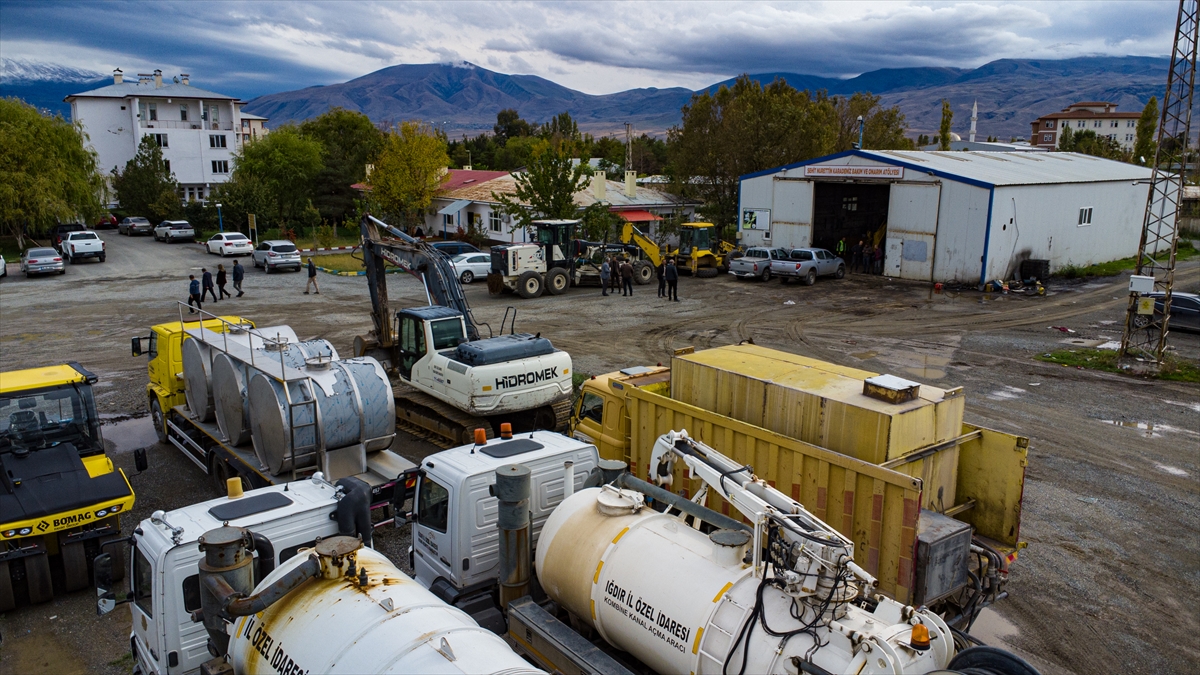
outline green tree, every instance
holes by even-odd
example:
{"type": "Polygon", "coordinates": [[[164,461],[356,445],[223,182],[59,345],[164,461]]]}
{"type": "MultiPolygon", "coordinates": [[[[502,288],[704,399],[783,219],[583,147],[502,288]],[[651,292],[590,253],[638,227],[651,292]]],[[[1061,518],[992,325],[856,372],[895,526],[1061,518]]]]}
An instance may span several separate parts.
{"type": "Polygon", "coordinates": [[[495,159],[494,169],[508,171],[516,170],[529,165],[535,155],[549,148],[549,142],[540,138],[528,136],[510,137],[502,148],[498,149],[495,159]]]}
{"type": "Polygon", "coordinates": [[[948,100],[942,99],[942,105],[941,120],[938,138],[939,150],[948,152],[951,148],[951,128],[953,117],[953,112],[950,104],[948,100]]]}
{"type": "Polygon", "coordinates": [[[1136,138],[1132,154],[1132,158],[1134,162],[1143,166],[1148,166],[1154,162],[1156,151],[1156,143],[1155,136],[1159,120],[1159,111],[1156,97],[1151,97],[1141,113],[1136,130],[1136,138]]]}
{"type": "Polygon", "coordinates": [[[1064,152],[1074,152],[1076,143],[1075,135],[1070,126],[1063,126],[1059,134],[1057,150],[1064,152]]]}
{"type": "Polygon", "coordinates": [[[497,122],[493,128],[496,144],[503,147],[510,138],[530,136],[533,131],[532,125],[520,117],[518,111],[512,108],[501,110],[497,115],[497,122]]]}
{"type": "Polygon", "coordinates": [[[179,187],[162,155],[161,149],[152,135],[142,136],[137,153],[127,163],[123,171],[119,172],[114,171],[112,185],[121,208],[127,215],[138,215],[146,217],[154,223],[180,215],[182,208],[179,187]]]}
{"type": "Polygon", "coordinates": [[[880,104],[880,97],[860,92],[848,98],[839,96],[833,99],[837,118],[838,134],[834,152],[849,151],[858,140],[858,116],[864,117],[863,134],[863,148],[878,150],[910,150],[914,148],[912,141],[905,136],[906,128],[905,117],[897,107],[883,108],[880,104]]]}
{"type": "Polygon", "coordinates": [[[311,193],[311,200],[323,220],[335,224],[343,222],[354,209],[354,201],[359,195],[351,186],[366,179],[366,166],[374,160],[382,147],[384,135],[365,114],[335,107],[320,116],[304,121],[299,128],[301,136],[320,142],[322,149],[323,167],[317,175],[311,193]]]}
{"type": "Polygon", "coordinates": [[[1103,158],[1121,161],[1126,160],[1126,153],[1119,142],[1107,136],[1100,136],[1091,130],[1082,130],[1072,134],[1069,140],[1069,148],[1064,150],[1060,143],[1060,151],[1067,151],[1090,155],[1103,158]]]}
{"type": "Polygon", "coordinates": [[[579,210],[574,201],[574,194],[587,187],[590,177],[589,167],[583,162],[573,166],[572,158],[563,145],[556,147],[546,144],[533,158],[526,171],[515,175],[515,195],[492,193],[492,198],[499,202],[499,211],[512,217],[514,224],[512,229],[529,228],[534,218],[551,219],[575,218],[579,210]]]}
{"type": "MultiPolygon", "coordinates": [[[[210,202],[222,203],[222,213],[226,230],[238,230],[249,233],[249,214],[255,215],[257,226],[260,232],[274,226],[278,221],[277,203],[270,188],[262,177],[248,172],[235,170],[229,181],[218,186],[210,202]]],[[[200,223],[192,222],[193,225],[199,227],[200,223]]]]}
{"type": "Polygon", "coordinates": [[[241,173],[253,176],[265,186],[274,204],[274,211],[281,225],[297,224],[309,204],[315,180],[324,167],[322,159],[322,145],[319,141],[302,135],[298,127],[290,124],[275,129],[265,137],[245,146],[240,156],[235,157],[234,177],[241,173]]]}
{"type": "Polygon", "coordinates": [[[402,123],[387,134],[383,147],[369,180],[372,200],[376,201],[386,213],[400,217],[407,224],[416,224],[421,211],[427,208],[448,175],[446,171],[449,161],[446,141],[429,126],[416,121],[402,123]]]}
{"type": "Polygon", "coordinates": [[[25,236],[42,232],[56,222],[81,218],[90,223],[102,213],[101,195],[104,189],[104,179],[97,169],[95,153],[84,146],[88,139],[81,126],[66,121],[60,116],[51,117],[40,114],[34,107],[14,98],[2,98],[0,102],[0,224],[5,232],[16,237],[19,248],[26,246],[25,236]]]}
{"type": "Polygon", "coordinates": [[[917,147],[922,147],[929,144],[930,142],[929,136],[925,134],[919,134],[916,143],[917,147]]]}

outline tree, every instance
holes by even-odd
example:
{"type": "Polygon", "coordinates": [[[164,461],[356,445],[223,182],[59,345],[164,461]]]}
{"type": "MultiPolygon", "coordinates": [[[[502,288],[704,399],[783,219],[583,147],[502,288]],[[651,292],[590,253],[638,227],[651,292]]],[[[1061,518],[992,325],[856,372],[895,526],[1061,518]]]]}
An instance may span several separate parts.
{"type": "Polygon", "coordinates": [[[588,158],[592,156],[590,151],[594,141],[590,135],[584,135],[580,133],[578,126],[569,113],[564,111],[540,127],[538,135],[557,149],[561,147],[561,151],[572,157],[584,157],[588,158]]]}
{"type": "Polygon", "coordinates": [[[178,215],[182,209],[179,187],[163,158],[161,150],[152,135],[142,136],[136,155],[126,163],[124,171],[113,173],[113,187],[122,210],[129,215],[142,215],[156,223],[178,215]]]}
{"type": "Polygon", "coordinates": [[[102,212],[100,197],[105,182],[97,170],[95,154],[84,146],[87,139],[80,125],[68,122],[60,116],[43,116],[34,107],[14,98],[0,99],[0,224],[5,232],[16,237],[19,248],[25,248],[25,236],[43,231],[57,221],[83,218],[90,223],[102,212]]]}
{"type": "Polygon", "coordinates": [[[335,107],[320,116],[304,121],[299,128],[301,136],[320,142],[322,149],[323,167],[314,182],[311,199],[323,220],[336,224],[345,221],[348,214],[353,212],[357,191],[350,186],[365,180],[367,164],[372,163],[382,147],[384,135],[365,114],[335,107]]]}
{"type": "Polygon", "coordinates": [[[274,205],[274,210],[282,225],[294,224],[301,219],[309,203],[315,180],[324,167],[322,159],[322,145],[319,141],[303,136],[297,126],[285,125],[274,130],[265,137],[245,146],[240,156],[235,157],[234,179],[241,178],[240,174],[245,174],[248,180],[251,175],[265,187],[274,205]]]}
{"type": "Polygon", "coordinates": [[[863,148],[882,150],[892,149],[909,150],[914,148],[912,141],[905,136],[906,124],[904,116],[897,107],[881,108],[879,96],[859,92],[848,98],[839,96],[833,99],[837,118],[838,134],[834,152],[840,152],[852,149],[858,140],[858,117],[863,116],[863,148]]]}
{"type": "Polygon", "coordinates": [[[517,110],[511,108],[502,110],[497,115],[497,122],[493,128],[496,145],[504,146],[508,140],[518,137],[530,136],[533,130],[532,125],[525,120],[521,119],[517,110]]]}
{"type": "Polygon", "coordinates": [[[951,148],[951,128],[953,116],[953,112],[950,104],[948,100],[942,99],[942,109],[938,140],[940,151],[949,151],[951,148]]]}
{"type": "MultiPolygon", "coordinates": [[[[241,229],[248,226],[248,214],[255,214],[256,223],[259,230],[268,229],[270,225],[278,221],[277,203],[265,180],[260,176],[244,171],[235,170],[228,182],[218,185],[211,200],[222,204],[222,215],[227,229],[241,229]]],[[[201,223],[191,222],[196,227],[201,223]]],[[[189,213],[189,222],[193,217],[189,213]]],[[[207,212],[203,217],[208,218],[207,212]]]]}
{"type": "Polygon", "coordinates": [[[523,227],[531,228],[534,218],[553,219],[567,219],[576,217],[579,210],[574,201],[574,194],[587,187],[590,177],[589,166],[583,162],[573,166],[572,158],[563,145],[556,147],[547,143],[533,158],[526,171],[515,175],[515,195],[492,193],[492,198],[498,202],[500,212],[512,217],[514,222],[513,230],[523,227]]]}
{"type": "Polygon", "coordinates": [[[1126,154],[1119,142],[1107,136],[1100,136],[1091,130],[1080,130],[1063,139],[1067,144],[1065,148],[1061,142],[1058,150],[1084,154],[1121,161],[1126,158],[1126,154]]]}
{"type": "Polygon", "coordinates": [[[928,135],[924,134],[919,134],[917,139],[916,144],[919,148],[924,146],[930,144],[930,139],[928,135]]]}
{"type": "Polygon", "coordinates": [[[1143,166],[1147,166],[1154,162],[1156,151],[1156,145],[1155,134],[1159,120],[1158,106],[1156,97],[1151,97],[1141,113],[1136,130],[1136,138],[1132,155],[1133,162],[1143,166]]]}
{"type": "Polygon", "coordinates": [[[1058,150],[1064,152],[1074,152],[1076,142],[1074,133],[1070,126],[1063,126],[1058,137],[1058,150]]]}
{"type": "Polygon", "coordinates": [[[372,199],[377,202],[386,213],[398,216],[407,224],[415,224],[421,211],[429,206],[433,198],[448,175],[446,171],[449,161],[446,142],[429,126],[416,121],[402,123],[387,134],[383,147],[369,180],[372,199]]]}

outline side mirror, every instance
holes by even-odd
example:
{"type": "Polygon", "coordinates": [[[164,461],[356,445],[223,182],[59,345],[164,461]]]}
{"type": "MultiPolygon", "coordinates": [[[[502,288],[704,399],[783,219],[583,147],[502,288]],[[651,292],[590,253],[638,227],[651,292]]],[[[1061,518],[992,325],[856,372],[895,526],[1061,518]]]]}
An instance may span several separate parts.
{"type": "Polygon", "coordinates": [[[142,447],[134,450],[135,466],[139,474],[140,473],[148,469],[148,462],[146,448],[142,447]]]}
{"type": "Polygon", "coordinates": [[[110,554],[103,553],[94,558],[94,572],[97,597],[97,615],[102,616],[114,610],[117,604],[115,594],[112,590],[112,559],[110,554]]]}
{"type": "Polygon", "coordinates": [[[141,346],[141,337],[136,336],[131,339],[131,346],[132,356],[136,357],[142,355],[143,353],[141,346]]]}

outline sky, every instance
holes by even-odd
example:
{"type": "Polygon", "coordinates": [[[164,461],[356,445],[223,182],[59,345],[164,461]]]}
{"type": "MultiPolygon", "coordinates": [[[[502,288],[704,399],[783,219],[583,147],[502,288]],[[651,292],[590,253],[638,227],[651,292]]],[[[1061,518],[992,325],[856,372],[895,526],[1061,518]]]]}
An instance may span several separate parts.
{"type": "Polygon", "coordinates": [[[244,97],[348,80],[396,64],[467,61],[498,72],[536,75],[593,95],[641,87],[684,87],[698,89],[740,73],[791,72],[844,78],[880,68],[923,66],[976,67],[1000,58],[1055,59],[1094,55],[1164,56],[1170,52],[1178,3],[1169,1],[1009,2],[964,1],[808,2],[510,2],[287,2],[226,0],[213,2],[0,2],[0,57],[86,69],[107,75],[118,66],[128,75],[160,68],[168,75],[189,72],[193,85],[244,97]]]}

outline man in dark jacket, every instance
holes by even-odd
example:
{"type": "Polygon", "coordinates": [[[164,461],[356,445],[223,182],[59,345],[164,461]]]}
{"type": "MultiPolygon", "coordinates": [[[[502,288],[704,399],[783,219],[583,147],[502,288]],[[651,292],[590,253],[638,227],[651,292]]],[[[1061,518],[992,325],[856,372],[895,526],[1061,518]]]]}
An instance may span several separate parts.
{"type": "Polygon", "coordinates": [[[656,269],[656,274],[658,281],[658,298],[667,297],[665,274],[666,263],[665,260],[660,262],[656,269]]]}
{"type": "Polygon", "coordinates": [[[309,294],[309,288],[315,288],[315,294],[319,294],[319,287],[317,283],[317,270],[312,258],[313,257],[309,257],[307,263],[308,280],[304,294],[309,294]]]}
{"type": "Polygon", "coordinates": [[[664,276],[668,289],[668,300],[678,301],[677,292],[677,284],[679,276],[677,268],[673,257],[667,263],[664,272],[664,276]]]}
{"type": "Polygon", "coordinates": [[[237,297],[241,297],[244,293],[241,286],[244,278],[244,270],[239,261],[235,259],[232,270],[232,275],[233,285],[237,293],[237,297]]]}
{"type": "Polygon", "coordinates": [[[208,294],[211,294],[214,302],[220,301],[216,294],[214,287],[213,275],[206,268],[202,268],[201,299],[206,298],[208,294]]]}
{"type": "Polygon", "coordinates": [[[232,297],[225,287],[227,283],[227,274],[223,264],[219,264],[216,276],[216,281],[219,297],[223,299],[224,298],[232,297]]]}
{"type": "Polygon", "coordinates": [[[864,242],[860,239],[855,245],[851,247],[851,259],[849,268],[851,272],[857,272],[861,270],[864,247],[864,242]]]}
{"type": "Polygon", "coordinates": [[[632,296],[633,292],[633,270],[632,265],[626,260],[622,260],[620,267],[620,271],[623,284],[622,296],[632,296]]]}
{"type": "Polygon", "coordinates": [[[612,270],[608,259],[604,259],[600,268],[600,274],[602,290],[602,296],[608,296],[608,289],[611,277],[612,270]]]}
{"type": "Polygon", "coordinates": [[[193,302],[195,308],[202,309],[201,302],[201,288],[199,280],[196,279],[194,275],[189,275],[189,295],[188,299],[189,313],[196,313],[196,309],[193,308],[193,302]]]}

